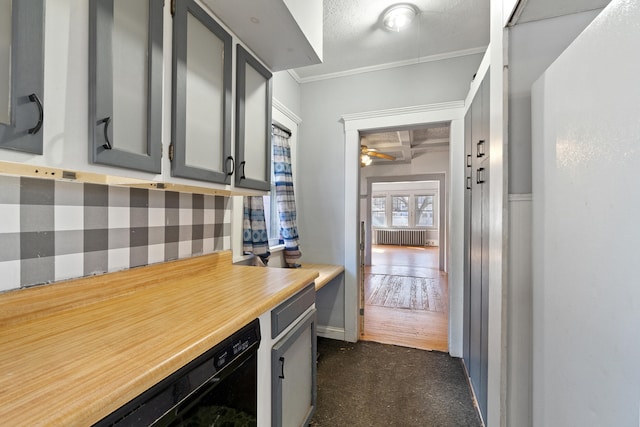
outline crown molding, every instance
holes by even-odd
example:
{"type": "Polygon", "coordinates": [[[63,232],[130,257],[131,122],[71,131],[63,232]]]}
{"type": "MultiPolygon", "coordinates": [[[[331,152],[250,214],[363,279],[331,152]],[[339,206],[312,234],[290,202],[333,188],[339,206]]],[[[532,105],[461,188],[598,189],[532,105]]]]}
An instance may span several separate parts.
{"type": "Polygon", "coordinates": [[[347,122],[351,121],[400,115],[407,114],[417,114],[436,111],[460,108],[464,108],[465,102],[463,101],[453,101],[449,102],[422,105],[396,108],[358,113],[346,114],[341,117],[342,122],[347,122]]]}
{"type": "Polygon", "coordinates": [[[401,61],[370,66],[366,67],[357,68],[349,70],[307,77],[300,77],[293,69],[288,71],[296,81],[301,84],[337,78],[356,75],[364,73],[402,67],[407,66],[443,60],[483,53],[487,50],[487,46],[450,52],[432,55],[424,57],[401,61]]]}
{"type": "Polygon", "coordinates": [[[272,107],[276,109],[282,113],[298,125],[302,122],[302,119],[293,112],[284,104],[280,101],[274,97],[273,99],[272,97],[272,107]]]}
{"type": "Polygon", "coordinates": [[[292,78],[299,84],[301,84],[302,83],[301,78],[295,71],[294,69],[288,69],[287,71],[292,78]]]}

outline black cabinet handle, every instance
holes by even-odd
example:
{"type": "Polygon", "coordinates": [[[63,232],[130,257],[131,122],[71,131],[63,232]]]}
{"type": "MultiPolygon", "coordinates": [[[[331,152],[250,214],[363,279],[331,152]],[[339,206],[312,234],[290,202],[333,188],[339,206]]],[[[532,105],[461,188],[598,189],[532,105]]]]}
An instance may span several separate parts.
{"type": "Polygon", "coordinates": [[[44,118],[44,113],[42,104],[38,96],[34,92],[28,96],[30,101],[35,103],[38,109],[38,113],[39,115],[37,124],[34,127],[29,129],[28,132],[30,134],[35,134],[39,132],[42,126],[44,118]]]}
{"type": "Polygon", "coordinates": [[[280,357],[279,360],[281,364],[281,374],[279,376],[280,379],[284,379],[285,378],[284,373],[284,365],[285,359],[284,357],[280,357]]]}
{"type": "Polygon", "coordinates": [[[477,157],[483,157],[485,154],[484,144],[485,146],[485,140],[479,140],[477,144],[477,157]]]}
{"type": "Polygon", "coordinates": [[[104,134],[105,144],[103,144],[103,148],[108,150],[112,149],[112,145],[109,139],[108,134],[108,127],[110,123],[111,119],[110,117],[105,117],[107,118],[102,119],[97,122],[98,125],[104,123],[104,134]]]}
{"type": "Polygon", "coordinates": [[[235,162],[232,156],[228,156],[227,159],[226,165],[228,165],[230,160],[231,164],[231,170],[228,172],[227,173],[228,176],[230,176],[234,173],[235,169],[235,162]]]}
{"type": "Polygon", "coordinates": [[[476,180],[477,184],[481,184],[485,182],[485,168],[478,168],[476,174],[476,180]]]}
{"type": "Polygon", "coordinates": [[[240,163],[241,173],[240,179],[246,179],[245,174],[245,169],[246,161],[243,161],[240,163]]]}
{"type": "Polygon", "coordinates": [[[471,155],[469,153],[466,157],[466,166],[470,168],[472,165],[471,155]]]}

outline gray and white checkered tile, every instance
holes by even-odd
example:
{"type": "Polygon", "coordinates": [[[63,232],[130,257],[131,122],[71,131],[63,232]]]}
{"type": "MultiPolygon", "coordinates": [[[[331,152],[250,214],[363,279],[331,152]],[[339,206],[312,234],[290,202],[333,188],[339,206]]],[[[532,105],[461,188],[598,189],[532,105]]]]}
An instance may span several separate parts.
{"type": "Polygon", "coordinates": [[[24,177],[0,176],[0,291],[133,267],[230,249],[231,220],[230,199],[226,197],[50,180],[24,177]]]}

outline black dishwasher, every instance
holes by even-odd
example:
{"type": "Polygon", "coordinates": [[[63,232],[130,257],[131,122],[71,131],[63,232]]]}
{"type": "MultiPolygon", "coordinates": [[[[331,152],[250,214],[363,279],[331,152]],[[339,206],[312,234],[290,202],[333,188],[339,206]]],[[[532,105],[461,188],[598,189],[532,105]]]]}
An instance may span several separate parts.
{"type": "Polygon", "coordinates": [[[252,322],[139,396],[95,424],[97,426],[153,426],[174,427],[219,426],[224,427],[257,426],[257,350],[261,340],[259,323],[257,319],[252,322]]]}

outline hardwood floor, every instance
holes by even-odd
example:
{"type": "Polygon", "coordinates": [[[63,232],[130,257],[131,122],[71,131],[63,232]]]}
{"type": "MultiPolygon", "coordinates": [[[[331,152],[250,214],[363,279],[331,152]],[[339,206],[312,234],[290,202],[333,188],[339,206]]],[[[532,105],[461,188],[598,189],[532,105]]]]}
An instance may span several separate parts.
{"type": "Polygon", "coordinates": [[[438,271],[438,247],[406,247],[382,245],[374,245],[372,249],[372,265],[365,267],[365,315],[363,340],[410,347],[427,350],[448,351],[448,286],[446,273],[438,271]]]}

